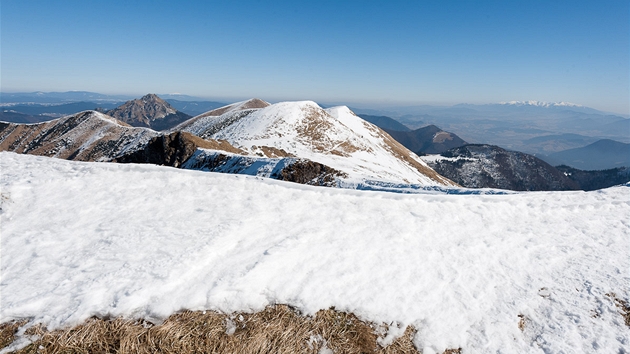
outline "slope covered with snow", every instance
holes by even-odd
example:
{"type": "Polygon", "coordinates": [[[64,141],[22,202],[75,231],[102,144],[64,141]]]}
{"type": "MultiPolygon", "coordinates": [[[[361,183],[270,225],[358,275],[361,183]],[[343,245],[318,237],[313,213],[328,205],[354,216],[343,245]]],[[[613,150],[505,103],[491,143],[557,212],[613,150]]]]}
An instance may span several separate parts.
{"type": "Polygon", "coordinates": [[[611,296],[628,301],[630,285],[628,247],[630,231],[630,189],[627,185],[594,192],[544,192],[478,196],[460,195],[412,195],[319,188],[245,176],[207,173],[148,165],[93,164],[2,152],[0,156],[1,180],[1,295],[0,322],[24,317],[54,328],[74,325],[94,315],[136,317],[158,320],[183,309],[217,309],[222,311],[259,310],[272,303],[287,303],[308,314],[334,306],[337,310],[352,311],[365,320],[416,326],[415,344],[426,354],[461,347],[464,353],[563,353],[584,352],[615,353],[630,351],[630,334],[611,296]]]}
{"type": "Polygon", "coordinates": [[[226,140],[237,147],[262,156],[268,156],[267,150],[271,147],[274,151],[315,161],[339,170],[348,174],[348,180],[358,183],[366,179],[375,179],[392,182],[428,185],[452,185],[452,182],[440,176],[415,155],[378,128],[357,116],[346,107],[335,107],[324,110],[311,100],[300,102],[283,102],[259,108],[234,110],[230,109],[218,116],[205,116],[175,127],[205,138],[226,140]]]}

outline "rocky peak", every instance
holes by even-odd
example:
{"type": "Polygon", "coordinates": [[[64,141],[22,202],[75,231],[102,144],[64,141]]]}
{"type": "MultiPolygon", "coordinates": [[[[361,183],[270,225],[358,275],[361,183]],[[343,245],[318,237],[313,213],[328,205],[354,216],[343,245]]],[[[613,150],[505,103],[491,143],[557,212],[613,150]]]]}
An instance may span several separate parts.
{"type": "Polygon", "coordinates": [[[129,101],[116,108],[106,112],[110,116],[136,127],[146,127],[158,130],[167,129],[190,118],[190,116],[176,110],[170,104],[154,94],[147,94],[141,98],[129,101]]]}

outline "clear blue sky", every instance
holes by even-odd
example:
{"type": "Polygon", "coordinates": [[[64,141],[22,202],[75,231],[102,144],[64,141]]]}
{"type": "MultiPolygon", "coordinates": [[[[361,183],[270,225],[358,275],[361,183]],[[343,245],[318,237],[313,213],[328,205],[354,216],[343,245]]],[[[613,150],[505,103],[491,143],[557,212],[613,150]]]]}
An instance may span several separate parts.
{"type": "Polygon", "coordinates": [[[178,93],[217,99],[263,98],[271,101],[305,99],[339,103],[445,104],[468,103],[489,103],[512,100],[567,101],[609,111],[630,113],[630,6],[628,1],[248,1],[113,1],[97,0],[65,1],[1,0],[1,87],[4,92],[82,90],[113,94],[178,93]]]}

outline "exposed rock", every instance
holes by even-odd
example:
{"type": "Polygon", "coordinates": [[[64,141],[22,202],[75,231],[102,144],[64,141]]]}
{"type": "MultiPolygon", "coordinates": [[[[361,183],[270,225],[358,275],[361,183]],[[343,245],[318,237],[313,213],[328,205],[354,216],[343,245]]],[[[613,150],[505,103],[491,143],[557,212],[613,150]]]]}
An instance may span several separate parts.
{"type": "Polygon", "coordinates": [[[150,128],[156,130],[165,130],[175,126],[180,123],[186,121],[192,117],[176,110],[171,105],[154,94],[147,94],[141,98],[129,101],[114,109],[104,112],[107,114],[119,120],[127,123],[133,126],[150,128]]]}
{"type": "Polygon", "coordinates": [[[244,152],[234,147],[226,141],[208,141],[185,132],[175,132],[170,134],[155,137],[148,142],[143,148],[126,155],[118,157],[113,161],[123,163],[147,163],[177,167],[181,166],[184,162],[188,160],[198,148],[221,150],[239,154],[244,152]]]}
{"type": "Polygon", "coordinates": [[[323,164],[306,159],[289,157],[277,158],[272,158],[252,156],[245,156],[215,151],[199,149],[181,166],[181,168],[214,172],[249,175],[263,177],[304,184],[322,186],[335,187],[339,178],[347,177],[346,174],[323,164]]]}
{"type": "Polygon", "coordinates": [[[283,169],[281,171],[277,179],[287,181],[305,184],[323,186],[336,186],[336,177],[344,177],[344,173],[322,164],[304,159],[298,159],[293,163],[288,165],[283,169]]]}

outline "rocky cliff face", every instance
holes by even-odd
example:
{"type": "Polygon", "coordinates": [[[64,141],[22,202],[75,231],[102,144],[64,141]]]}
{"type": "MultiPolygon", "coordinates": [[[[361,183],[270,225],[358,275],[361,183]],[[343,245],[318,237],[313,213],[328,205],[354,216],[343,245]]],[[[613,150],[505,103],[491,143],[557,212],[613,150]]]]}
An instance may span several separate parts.
{"type": "Polygon", "coordinates": [[[439,173],[465,187],[474,188],[494,188],[523,191],[580,190],[577,183],[555,168],[534,156],[519,152],[509,151],[493,145],[476,145],[471,144],[452,149],[442,154],[423,157],[425,161],[439,173]]]}
{"type": "Polygon", "coordinates": [[[191,116],[176,110],[171,105],[154,94],[147,94],[141,98],[129,101],[114,109],[105,112],[106,114],[135,127],[146,127],[157,131],[171,128],[191,118],[191,116]]]}

